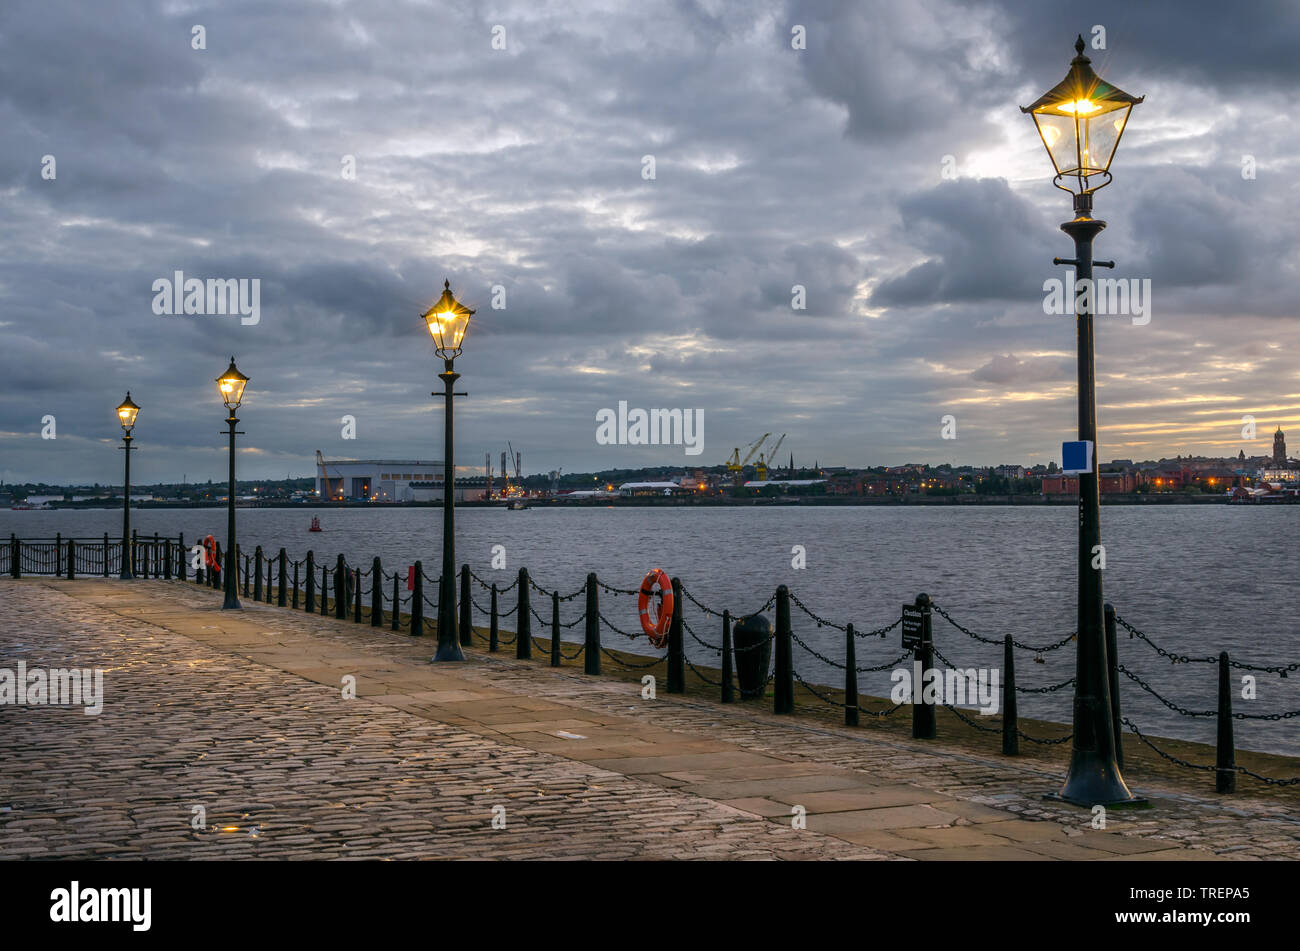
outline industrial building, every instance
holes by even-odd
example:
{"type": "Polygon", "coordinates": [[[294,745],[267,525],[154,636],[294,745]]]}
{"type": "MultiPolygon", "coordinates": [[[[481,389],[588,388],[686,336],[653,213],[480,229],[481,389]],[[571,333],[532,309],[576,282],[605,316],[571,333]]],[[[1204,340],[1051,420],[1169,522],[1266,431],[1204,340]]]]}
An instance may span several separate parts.
{"type": "MultiPolygon", "coordinates": [[[[317,453],[316,489],[319,498],[337,501],[350,499],[386,502],[411,502],[440,501],[443,496],[443,463],[439,461],[399,460],[325,460],[317,453]]],[[[456,479],[456,501],[476,501],[486,496],[484,479],[456,479]]]]}

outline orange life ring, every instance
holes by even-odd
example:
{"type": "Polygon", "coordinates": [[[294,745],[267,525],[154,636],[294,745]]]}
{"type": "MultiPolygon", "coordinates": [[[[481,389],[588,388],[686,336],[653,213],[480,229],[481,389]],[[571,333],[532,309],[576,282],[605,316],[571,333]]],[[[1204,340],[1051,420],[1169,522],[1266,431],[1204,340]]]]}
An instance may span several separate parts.
{"type": "Polygon", "coordinates": [[[668,640],[668,632],[674,609],[674,600],[670,577],[661,569],[653,569],[643,578],[638,597],[638,609],[642,628],[655,648],[664,648],[668,640]],[[659,600],[655,618],[651,620],[649,606],[657,594],[659,600]]]}
{"type": "Polygon", "coordinates": [[[217,567],[216,544],[214,537],[210,534],[203,540],[205,566],[210,569],[217,567]]]}

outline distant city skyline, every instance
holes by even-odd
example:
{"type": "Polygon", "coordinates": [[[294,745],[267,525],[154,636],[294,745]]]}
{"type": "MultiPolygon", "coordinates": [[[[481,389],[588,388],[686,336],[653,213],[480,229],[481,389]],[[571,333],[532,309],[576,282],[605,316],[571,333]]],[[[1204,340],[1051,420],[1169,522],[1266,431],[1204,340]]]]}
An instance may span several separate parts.
{"type": "MultiPolygon", "coordinates": [[[[223,410],[212,383],[232,353],[251,380],[241,412],[240,477],[311,476],[313,455],[441,457],[441,404],[430,397],[440,367],[420,317],[446,281],[475,314],[458,361],[457,460],[466,474],[513,442],[529,471],[716,465],[764,432],[786,433],[796,458],[858,466],[926,462],[1046,464],[1076,432],[1074,321],[1046,312],[1047,282],[1066,277],[1051,261],[1072,251],[1057,225],[1071,215],[1031,121],[1018,110],[1063,77],[1080,33],[1099,72],[1146,101],[1135,108],[1095,214],[1109,223],[1095,249],[1121,279],[1150,282],[1149,321],[1097,318],[1099,458],[1267,455],[1273,428],[1300,428],[1300,370],[1294,358],[1300,190],[1291,106],[1300,96],[1300,10],[1273,2],[1223,28],[1223,5],[1202,0],[1172,6],[1105,0],[1080,8],[1029,0],[916,0],[908,3],[740,2],[610,7],[504,0],[482,15],[473,5],[429,10],[390,4],[203,8],[206,46],[192,48],[193,10],[167,2],[103,3],[92,20],[68,0],[13,0],[0,8],[0,170],[7,210],[0,222],[0,479],[110,485],[122,470],[113,409],[128,389],[140,407],[132,474],[144,483],[224,478],[223,410]],[[702,412],[703,450],[598,443],[598,413],[619,403],[702,412]],[[184,279],[227,282],[226,314],[185,313],[184,279]],[[955,418],[956,440],[941,438],[944,416],[955,418]],[[342,439],[344,416],[355,418],[356,440],[342,439]]],[[[192,310],[211,310],[208,283],[192,310]]]]}

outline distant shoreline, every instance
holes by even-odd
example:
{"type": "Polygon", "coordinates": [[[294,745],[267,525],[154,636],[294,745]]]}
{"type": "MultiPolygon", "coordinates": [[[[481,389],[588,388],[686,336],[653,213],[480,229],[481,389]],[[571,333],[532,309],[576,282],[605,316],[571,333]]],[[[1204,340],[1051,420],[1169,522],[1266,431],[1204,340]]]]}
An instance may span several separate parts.
{"type": "MultiPolygon", "coordinates": [[[[780,496],[769,498],[669,498],[649,496],[627,498],[558,500],[544,499],[526,500],[528,508],[651,507],[685,507],[894,506],[898,507],[965,506],[1076,506],[1077,496],[1027,496],[946,496],[892,497],[853,496],[780,496]]],[[[1102,495],[1102,505],[1153,505],[1296,504],[1299,500],[1272,500],[1241,503],[1219,495],[1102,495]]],[[[314,509],[338,509],[441,508],[441,501],[368,503],[364,502],[269,501],[237,504],[237,508],[314,509]]],[[[227,503],[210,501],[194,502],[147,501],[132,503],[132,509],[225,509],[227,503]]],[[[121,509],[119,500],[113,503],[89,502],[52,502],[49,511],[121,509]]],[[[503,508],[507,503],[500,501],[457,502],[457,508],[503,508]]]]}

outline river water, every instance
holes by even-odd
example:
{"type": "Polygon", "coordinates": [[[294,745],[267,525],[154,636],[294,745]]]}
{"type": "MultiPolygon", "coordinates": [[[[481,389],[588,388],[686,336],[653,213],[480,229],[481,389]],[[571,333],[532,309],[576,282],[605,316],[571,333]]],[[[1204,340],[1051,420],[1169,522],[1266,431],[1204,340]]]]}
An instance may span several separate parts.
{"type": "MultiPolygon", "coordinates": [[[[581,587],[588,570],[616,587],[634,588],[648,569],[662,566],[710,608],[743,613],[759,608],[783,582],[815,613],[868,631],[896,620],[902,605],[924,590],[956,620],[981,635],[1038,644],[1057,640],[1074,629],[1076,518],[1075,507],[872,507],[542,508],[468,508],[457,510],[458,561],[505,587],[525,565],[539,585],[567,594],[581,587]],[[490,568],[495,545],[505,546],[506,570],[490,568]],[[804,547],[806,568],[792,568],[794,546],[804,547]]],[[[1106,549],[1105,594],[1119,614],[1167,650],[1203,658],[1225,650],[1238,662],[1287,665],[1300,659],[1295,597],[1300,570],[1300,506],[1115,506],[1103,508],[1102,538],[1106,549]]],[[[257,544],[301,559],[309,548],[332,564],[338,554],[366,568],[377,554],[388,571],[421,559],[427,574],[437,575],[441,556],[441,510],[436,508],[239,509],[240,544],[248,552],[257,544]],[[312,515],[321,517],[323,533],[307,532],[312,515]]],[[[1173,664],[1119,629],[1119,660],[1167,698],[1196,712],[1216,709],[1217,666],[1203,663],[1173,664]]],[[[94,536],[120,533],[120,510],[0,512],[0,536],[94,536]]],[[[1145,733],[1214,742],[1215,719],[1179,717],[1121,674],[1122,709],[1145,733]]],[[[210,532],[224,542],[224,509],[134,510],[133,525],[143,534],[184,532],[188,544],[210,532]]],[[[1241,671],[1234,671],[1234,711],[1255,714],[1300,709],[1300,675],[1258,674],[1256,700],[1241,698],[1241,671]]],[[[1235,721],[1239,747],[1300,756],[1300,718],[1275,721],[1235,721]]],[[[958,667],[1002,667],[1002,648],[972,640],[935,615],[936,647],[958,667]]],[[[1022,687],[1058,683],[1074,674],[1074,644],[1034,661],[1033,652],[1017,652],[1017,679],[1022,687]]],[[[792,609],[794,632],[810,646],[843,663],[844,635],[792,609]]],[[[1071,690],[1019,696],[1021,715],[1069,723],[1071,690]]],[[[860,666],[883,664],[902,653],[897,628],[884,639],[858,640],[857,661],[860,666]]],[[[807,681],[842,686],[842,673],[795,646],[795,669],[807,681]]],[[[602,613],[625,630],[638,630],[634,598],[602,596],[602,613]]],[[[720,645],[721,624],[686,602],[685,619],[702,639],[720,645]]],[[[866,695],[888,696],[891,680],[886,672],[862,674],[859,687],[866,695]]],[[[643,638],[633,643],[606,631],[606,646],[656,654],[643,638]]],[[[687,655],[693,662],[717,665],[717,655],[687,637],[687,655]]],[[[578,616],[584,605],[581,597],[561,605],[562,622],[578,616]]],[[[534,594],[534,607],[549,619],[549,607],[534,594]]],[[[475,596],[484,607],[489,599],[475,585],[475,596]]],[[[581,624],[564,635],[580,641],[581,624]]],[[[513,606],[513,594],[502,598],[502,609],[513,606]]]]}

